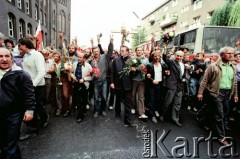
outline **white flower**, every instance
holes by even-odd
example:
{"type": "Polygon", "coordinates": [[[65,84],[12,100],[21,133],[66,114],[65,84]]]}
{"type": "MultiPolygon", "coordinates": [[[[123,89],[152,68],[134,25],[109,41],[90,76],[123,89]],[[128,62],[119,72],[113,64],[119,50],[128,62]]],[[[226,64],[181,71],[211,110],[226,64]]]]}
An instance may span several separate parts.
{"type": "Polygon", "coordinates": [[[133,63],[137,63],[137,60],[135,59],[132,60],[133,63]]]}
{"type": "Polygon", "coordinates": [[[71,62],[67,62],[65,63],[64,64],[64,69],[67,70],[72,69],[72,63],[71,62]]]}

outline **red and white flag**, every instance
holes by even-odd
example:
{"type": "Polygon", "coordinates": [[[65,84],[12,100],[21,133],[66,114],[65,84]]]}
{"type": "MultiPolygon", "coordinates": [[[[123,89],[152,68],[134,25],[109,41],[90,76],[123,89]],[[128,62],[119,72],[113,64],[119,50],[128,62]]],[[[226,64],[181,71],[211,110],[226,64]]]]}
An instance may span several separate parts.
{"type": "Polygon", "coordinates": [[[37,38],[36,50],[40,51],[41,50],[43,49],[43,40],[41,28],[41,23],[39,19],[39,23],[36,31],[35,37],[37,38]]]}

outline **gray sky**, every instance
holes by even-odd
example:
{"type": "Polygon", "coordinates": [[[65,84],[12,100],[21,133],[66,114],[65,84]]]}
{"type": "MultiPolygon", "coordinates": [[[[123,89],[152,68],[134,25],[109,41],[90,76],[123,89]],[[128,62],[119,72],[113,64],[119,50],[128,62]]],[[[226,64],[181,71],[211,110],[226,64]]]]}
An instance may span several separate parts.
{"type": "MultiPolygon", "coordinates": [[[[71,38],[77,37],[79,45],[83,45],[90,46],[90,39],[93,37],[96,45],[96,35],[102,32],[103,36],[101,39],[103,47],[107,47],[109,41],[109,37],[112,30],[120,30],[121,26],[125,26],[127,30],[132,30],[130,29],[135,28],[140,24],[140,20],[133,14],[133,10],[140,18],[140,19],[156,8],[166,0],[72,0],[71,27],[71,38]]],[[[120,41],[121,37],[120,34],[113,34],[114,38],[114,42],[115,46],[120,45],[120,41]]]]}

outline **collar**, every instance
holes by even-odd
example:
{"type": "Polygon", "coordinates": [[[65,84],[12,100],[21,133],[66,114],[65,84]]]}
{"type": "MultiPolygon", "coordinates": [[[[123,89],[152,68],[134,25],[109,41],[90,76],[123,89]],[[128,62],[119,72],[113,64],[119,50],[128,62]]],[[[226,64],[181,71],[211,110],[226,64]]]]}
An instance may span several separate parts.
{"type": "Polygon", "coordinates": [[[86,67],[85,66],[85,62],[83,62],[82,65],[80,65],[78,62],[78,66],[82,66],[86,67]]]}
{"type": "Polygon", "coordinates": [[[224,64],[221,59],[219,62],[220,66],[232,66],[233,65],[231,61],[230,60],[228,64],[224,64]]]}

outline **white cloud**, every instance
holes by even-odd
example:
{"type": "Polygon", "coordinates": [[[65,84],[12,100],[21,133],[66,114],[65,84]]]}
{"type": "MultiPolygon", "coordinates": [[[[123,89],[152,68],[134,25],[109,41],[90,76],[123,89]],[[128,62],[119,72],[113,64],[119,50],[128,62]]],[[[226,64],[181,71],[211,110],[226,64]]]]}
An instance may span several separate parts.
{"type": "MultiPolygon", "coordinates": [[[[120,30],[121,26],[125,26],[129,31],[132,28],[136,28],[140,23],[139,19],[133,14],[133,10],[141,18],[160,5],[167,0],[72,0],[72,4],[71,23],[71,38],[77,37],[79,45],[85,45],[90,46],[90,38],[96,39],[96,35],[103,32],[102,43],[103,47],[107,47],[109,40],[109,36],[112,30],[120,30]]],[[[120,45],[121,34],[114,34],[114,43],[116,47],[120,45]]]]}

